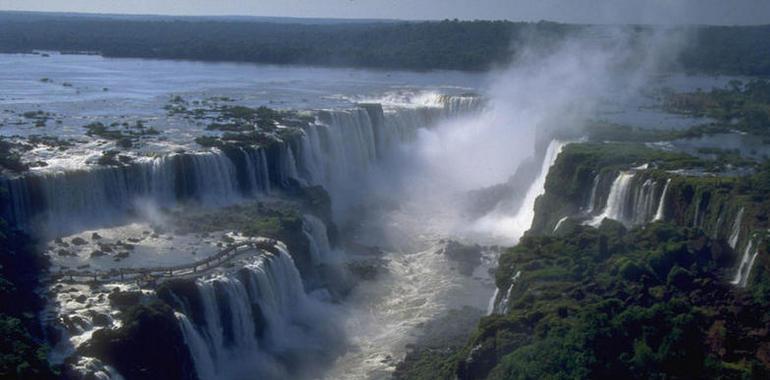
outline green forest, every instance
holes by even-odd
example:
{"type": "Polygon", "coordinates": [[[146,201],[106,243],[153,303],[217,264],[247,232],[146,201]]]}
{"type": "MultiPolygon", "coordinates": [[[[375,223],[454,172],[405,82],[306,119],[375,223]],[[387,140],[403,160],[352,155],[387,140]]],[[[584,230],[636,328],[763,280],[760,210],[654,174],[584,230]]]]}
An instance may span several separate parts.
{"type": "MultiPolygon", "coordinates": [[[[0,52],[29,52],[35,50],[51,50],[67,52],[93,52],[109,57],[128,57],[246,62],[273,64],[295,64],[421,70],[444,69],[477,71],[507,63],[516,53],[521,44],[545,46],[562,38],[589,31],[593,33],[615,27],[561,24],[551,22],[469,21],[450,20],[423,22],[388,21],[335,22],[331,20],[316,23],[287,20],[281,22],[242,18],[197,18],[121,17],[19,13],[0,13],[0,52]]],[[[753,75],[770,75],[770,26],[743,26],[739,27],[693,27],[684,31],[693,37],[678,57],[685,70],[696,72],[753,75]]],[[[633,33],[648,33],[652,27],[630,26],[624,28],[633,33]]]]}

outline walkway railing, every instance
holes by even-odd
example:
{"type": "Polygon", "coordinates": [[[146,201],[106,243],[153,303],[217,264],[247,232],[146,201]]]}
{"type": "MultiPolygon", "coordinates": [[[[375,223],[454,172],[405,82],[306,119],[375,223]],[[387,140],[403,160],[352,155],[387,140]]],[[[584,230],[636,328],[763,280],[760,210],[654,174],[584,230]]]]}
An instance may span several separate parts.
{"type": "Polygon", "coordinates": [[[194,262],[181,265],[162,267],[116,268],[108,270],[63,270],[51,273],[53,280],[64,279],[74,282],[90,282],[123,281],[138,279],[152,279],[160,277],[168,277],[187,276],[219,266],[240,254],[239,249],[244,247],[269,250],[274,247],[276,241],[268,239],[259,239],[240,242],[230,245],[216,254],[194,262]]]}

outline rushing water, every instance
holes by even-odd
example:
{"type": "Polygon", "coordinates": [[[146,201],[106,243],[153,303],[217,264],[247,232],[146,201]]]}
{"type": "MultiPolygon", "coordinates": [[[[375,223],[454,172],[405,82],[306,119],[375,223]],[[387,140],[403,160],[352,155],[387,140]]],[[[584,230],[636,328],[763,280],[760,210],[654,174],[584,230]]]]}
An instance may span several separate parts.
{"type": "Polygon", "coordinates": [[[635,170],[621,171],[613,181],[609,191],[605,205],[602,212],[585,222],[590,225],[597,226],[606,218],[618,221],[629,226],[641,225],[648,222],[664,219],[666,196],[670,180],[661,183],[648,178],[639,178],[635,170]]]}
{"type": "MultiPolygon", "coordinates": [[[[216,207],[279,191],[290,183],[322,185],[331,193],[336,216],[343,220],[343,240],[381,249],[377,279],[361,282],[341,304],[333,305],[305,293],[295,265],[282,247],[272,259],[254,258],[239,275],[214,275],[197,280],[202,313],[179,306],[176,316],[201,378],[239,377],[254,369],[266,377],[285,375],[285,367],[275,359],[286,352],[310,352],[322,360],[333,361],[326,378],[387,378],[408,344],[415,341],[422,325],[455,308],[467,306],[491,312],[505,310],[505,302],[495,304],[488,301],[495,290],[488,270],[496,264],[496,251],[482,250],[480,264],[465,276],[447,255],[440,254],[448,238],[513,243],[531,226],[535,200],[544,192],[545,178],[565,143],[552,141],[518,210],[498,210],[471,224],[472,234],[458,230],[456,198],[435,192],[423,182],[411,182],[393,175],[380,163],[406,151],[401,149],[417,141],[430,144],[428,154],[443,150],[446,141],[424,132],[424,128],[464,114],[478,106],[462,94],[480,91],[487,83],[483,75],[452,72],[425,73],[124,59],[52,54],[49,58],[36,55],[0,55],[0,104],[4,109],[0,136],[23,136],[41,134],[86,140],[82,125],[97,120],[106,122],[144,120],[161,131],[160,137],[146,145],[147,156],[129,167],[96,169],[85,160],[102,149],[98,141],[87,141],[64,153],[49,149],[29,153],[51,164],[35,171],[35,176],[9,181],[12,198],[10,219],[21,227],[37,222],[53,229],[64,227],[89,234],[85,227],[109,226],[125,215],[135,215],[144,208],[173,207],[180,201],[193,201],[216,207]],[[203,126],[166,113],[164,107],[175,94],[187,99],[227,98],[235,104],[313,111],[316,121],[294,141],[287,141],[275,150],[245,149],[235,153],[201,149],[190,143],[203,126]],[[330,315],[343,326],[350,344],[336,360],[318,353],[333,348],[324,345],[324,339],[343,332],[322,326],[330,315]],[[40,110],[51,113],[53,120],[38,128],[22,113],[40,110]],[[429,197],[403,196],[397,188],[413,188],[429,197]],[[260,317],[272,326],[258,335],[260,317]],[[380,103],[381,108],[358,103],[380,103]],[[259,318],[253,305],[259,305],[259,318]]],[[[623,171],[614,182],[602,215],[633,224],[660,218],[668,184],[648,181],[632,187],[633,173],[623,171]]],[[[303,226],[314,265],[336,264],[351,259],[369,259],[355,248],[343,252],[329,243],[325,224],[312,215],[305,215],[303,226]]],[[[598,111],[605,119],[642,122],[663,117],[661,111],[609,102],[598,111]]],[[[479,131],[469,127],[450,137],[461,139],[479,131]]],[[[737,272],[748,277],[755,254],[737,272]]],[[[586,212],[594,212],[597,177],[586,212]]],[[[110,238],[109,227],[99,232],[110,238]]],[[[502,179],[514,173],[496,175],[502,179]]]]}

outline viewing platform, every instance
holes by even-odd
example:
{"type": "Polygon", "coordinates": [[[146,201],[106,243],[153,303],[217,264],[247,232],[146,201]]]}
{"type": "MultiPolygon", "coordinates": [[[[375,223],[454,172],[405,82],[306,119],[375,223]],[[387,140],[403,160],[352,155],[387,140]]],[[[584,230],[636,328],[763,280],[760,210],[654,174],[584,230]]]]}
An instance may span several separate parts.
{"type": "Polygon", "coordinates": [[[260,238],[235,243],[228,246],[214,255],[207,257],[203,259],[185,264],[172,266],[126,268],[103,270],[64,270],[51,272],[51,277],[54,281],[61,280],[74,283],[113,282],[119,282],[136,281],[149,283],[162,279],[202,275],[208,271],[218,268],[239,256],[255,249],[270,252],[275,248],[276,240],[260,238]]]}

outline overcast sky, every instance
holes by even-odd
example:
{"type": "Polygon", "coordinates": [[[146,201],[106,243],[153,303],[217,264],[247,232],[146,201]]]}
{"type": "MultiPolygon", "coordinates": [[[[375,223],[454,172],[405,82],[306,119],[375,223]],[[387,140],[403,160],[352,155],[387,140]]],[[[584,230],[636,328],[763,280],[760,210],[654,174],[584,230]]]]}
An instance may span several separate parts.
{"type": "Polygon", "coordinates": [[[14,10],[178,15],[239,15],[297,17],[417,19],[441,19],[448,18],[471,19],[506,19],[518,21],[530,21],[547,20],[567,22],[587,23],[722,24],[770,24],[770,0],[0,0],[0,10],[14,10]]]}

